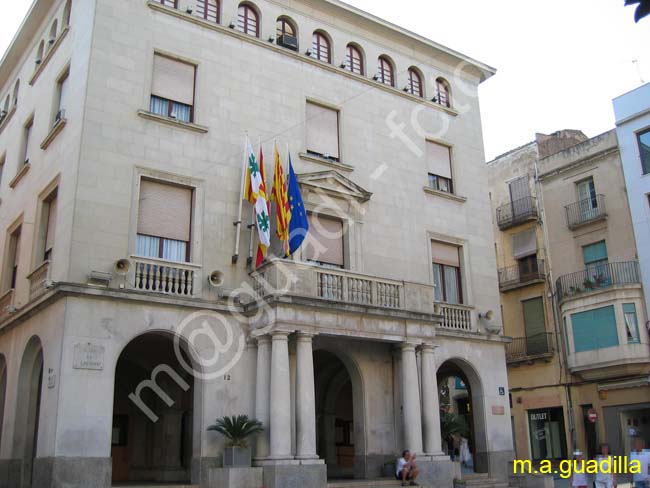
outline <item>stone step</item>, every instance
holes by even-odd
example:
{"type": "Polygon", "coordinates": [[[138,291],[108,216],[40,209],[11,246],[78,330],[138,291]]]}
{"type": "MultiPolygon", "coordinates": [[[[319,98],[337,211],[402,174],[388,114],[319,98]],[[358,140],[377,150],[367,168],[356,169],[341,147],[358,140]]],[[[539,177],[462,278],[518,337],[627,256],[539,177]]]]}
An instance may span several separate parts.
{"type": "Polygon", "coordinates": [[[136,482],[131,483],[117,483],[112,485],[113,488],[199,488],[199,485],[183,484],[157,483],[148,483],[144,482],[142,483],[136,482]]]}
{"type": "Polygon", "coordinates": [[[331,481],[327,483],[327,488],[373,488],[377,487],[386,488],[396,488],[401,487],[401,482],[400,482],[393,478],[383,478],[385,479],[369,480],[349,480],[331,481]]]}
{"type": "Polygon", "coordinates": [[[507,482],[491,479],[486,475],[479,476],[475,475],[464,475],[462,479],[454,479],[454,488],[468,488],[472,487],[483,488],[509,488],[509,483],[507,482]]]}

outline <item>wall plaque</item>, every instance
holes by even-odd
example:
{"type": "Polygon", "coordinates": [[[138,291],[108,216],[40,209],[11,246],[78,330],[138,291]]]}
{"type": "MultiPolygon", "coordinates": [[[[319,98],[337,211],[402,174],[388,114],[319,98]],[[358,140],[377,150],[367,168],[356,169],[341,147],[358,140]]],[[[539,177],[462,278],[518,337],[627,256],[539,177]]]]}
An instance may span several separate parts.
{"type": "Polygon", "coordinates": [[[494,415],[503,415],[505,414],[505,410],[504,406],[497,405],[493,405],[491,408],[493,416],[494,415]]]}
{"type": "Polygon", "coordinates": [[[83,344],[76,344],[74,348],[73,363],[73,369],[98,370],[103,370],[104,366],[104,346],[95,345],[90,343],[85,343],[83,344]]]}

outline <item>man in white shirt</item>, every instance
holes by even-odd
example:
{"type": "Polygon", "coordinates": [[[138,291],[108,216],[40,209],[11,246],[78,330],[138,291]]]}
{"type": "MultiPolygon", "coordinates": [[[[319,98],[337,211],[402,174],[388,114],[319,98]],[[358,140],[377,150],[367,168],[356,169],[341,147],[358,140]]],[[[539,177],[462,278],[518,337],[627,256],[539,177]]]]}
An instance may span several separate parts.
{"type": "Polygon", "coordinates": [[[402,481],[402,486],[419,486],[415,481],[419,473],[415,460],[416,456],[408,450],[402,452],[402,457],[398,460],[396,468],[396,479],[402,481]]]}
{"type": "Polygon", "coordinates": [[[635,437],[633,444],[633,449],[630,455],[630,461],[639,461],[641,466],[640,473],[635,473],[633,476],[634,488],[650,488],[650,475],[649,471],[650,459],[650,453],[644,452],[643,448],[644,440],[640,437],[635,437]]]}

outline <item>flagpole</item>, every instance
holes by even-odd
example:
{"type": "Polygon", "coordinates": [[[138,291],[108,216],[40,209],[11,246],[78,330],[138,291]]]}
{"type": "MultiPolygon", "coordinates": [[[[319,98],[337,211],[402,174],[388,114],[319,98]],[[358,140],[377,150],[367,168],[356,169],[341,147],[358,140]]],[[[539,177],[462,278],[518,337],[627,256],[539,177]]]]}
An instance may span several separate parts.
{"type": "Polygon", "coordinates": [[[238,262],[240,241],[240,235],[242,220],[243,203],[244,191],[246,168],[246,155],[247,149],[248,135],[246,131],[244,150],[243,153],[243,160],[241,177],[240,192],[237,221],[233,222],[233,224],[236,228],[236,236],[234,253],[231,259],[232,264],[236,264],[238,262]]]}

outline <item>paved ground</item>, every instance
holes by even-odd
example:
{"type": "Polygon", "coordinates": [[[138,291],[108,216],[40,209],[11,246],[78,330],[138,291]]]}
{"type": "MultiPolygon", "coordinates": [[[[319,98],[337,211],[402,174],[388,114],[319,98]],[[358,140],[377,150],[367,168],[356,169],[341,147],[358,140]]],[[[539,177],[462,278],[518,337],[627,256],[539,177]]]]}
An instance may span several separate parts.
{"type": "MultiPolygon", "coordinates": [[[[555,479],[555,488],[571,488],[571,485],[570,480],[566,479],[555,479]]],[[[623,478],[619,484],[618,483],[618,488],[632,488],[632,486],[631,482],[623,478]]],[[[589,485],[590,487],[593,485],[589,485]]]]}

